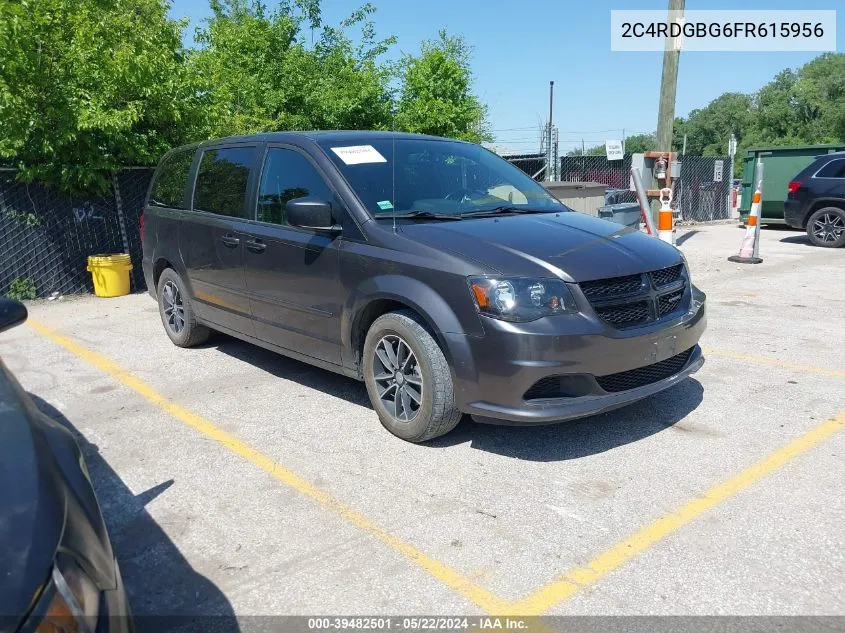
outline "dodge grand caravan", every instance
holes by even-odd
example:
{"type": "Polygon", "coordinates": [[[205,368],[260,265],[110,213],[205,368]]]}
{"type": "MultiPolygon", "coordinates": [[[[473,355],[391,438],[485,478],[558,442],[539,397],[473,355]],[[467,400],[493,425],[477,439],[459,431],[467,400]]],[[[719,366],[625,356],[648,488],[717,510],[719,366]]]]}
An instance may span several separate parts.
{"type": "Polygon", "coordinates": [[[275,133],[223,139],[175,149],[162,158],[151,184],[142,220],[143,270],[151,295],[157,299],[165,332],[178,347],[201,344],[213,329],[309,363],[363,380],[377,415],[387,430],[408,441],[424,441],[452,430],[464,412],[484,422],[539,424],[581,417],[617,408],[675,385],[700,368],[704,360],[698,342],[705,328],[705,295],[692,285],[684,257],[676,248],[628,228],[570,211],[524,173],[479,145],[434,137],[380,132],[275,133]]]}

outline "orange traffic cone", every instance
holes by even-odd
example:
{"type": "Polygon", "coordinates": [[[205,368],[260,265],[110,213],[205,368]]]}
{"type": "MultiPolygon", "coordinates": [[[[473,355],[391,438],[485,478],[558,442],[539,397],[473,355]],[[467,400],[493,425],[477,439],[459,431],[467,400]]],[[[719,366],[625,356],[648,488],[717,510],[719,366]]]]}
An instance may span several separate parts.
{"type": "Polygon", "coordinates": [[[761,204],[761,192],[762,182],[760,182],[753,196],[751,208],[746,223],[746,232],[740,248],[739,254],[728,258],[729,262],[757,264],[763,261],[759,256],[759,223],[761,204]]]}

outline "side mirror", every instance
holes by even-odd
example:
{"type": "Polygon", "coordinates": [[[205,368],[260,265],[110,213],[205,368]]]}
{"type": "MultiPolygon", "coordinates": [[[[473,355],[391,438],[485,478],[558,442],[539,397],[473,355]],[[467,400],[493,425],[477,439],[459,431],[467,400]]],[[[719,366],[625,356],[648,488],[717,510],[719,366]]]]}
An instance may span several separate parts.
{"type": "Polygon", "coordinates": [[[336,233],[341,231],[341,226],[334,223],[332,216],[332,204],[325,201],[307,198],[299,198],[286,202],[286,216],[289,224],[303,228],[336,233]]]}
{"type": "Polygon", "coordinates": [[[4,331],[22,323],[27,319],[27,309],[21,302],[3,297],[0,297],[0,332],[4,331]]]}

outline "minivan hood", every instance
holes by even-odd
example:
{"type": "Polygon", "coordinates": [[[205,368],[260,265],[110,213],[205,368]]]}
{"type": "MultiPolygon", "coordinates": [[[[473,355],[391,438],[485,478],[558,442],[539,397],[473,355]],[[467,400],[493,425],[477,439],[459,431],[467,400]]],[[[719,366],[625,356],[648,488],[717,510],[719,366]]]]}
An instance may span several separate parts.
{"type": "Polygon", "coordinates": [[[558,275],[569,281],[579,282],[646,272],[674,265],[683,259],[675,247],[627,227],[574,212],[564,212],[479,218],[448,222],[419,222],[402,226],[402,232],[410,238],[464,257],[489,269],[490,273],[524,276],[541,276],[558,275]]]}

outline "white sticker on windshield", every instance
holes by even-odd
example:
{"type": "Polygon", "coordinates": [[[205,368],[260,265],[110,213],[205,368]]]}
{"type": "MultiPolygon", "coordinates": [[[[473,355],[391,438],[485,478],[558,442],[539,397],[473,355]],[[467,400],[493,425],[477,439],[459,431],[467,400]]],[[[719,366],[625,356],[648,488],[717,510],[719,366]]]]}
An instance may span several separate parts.
{"type": "Polygon", "coordinates": [[[362,145],[360,146],[334,147],[330,148],[346,165],[350,165],[372,163],[383,163],[388,161],[371,145],[362,145]]]}

